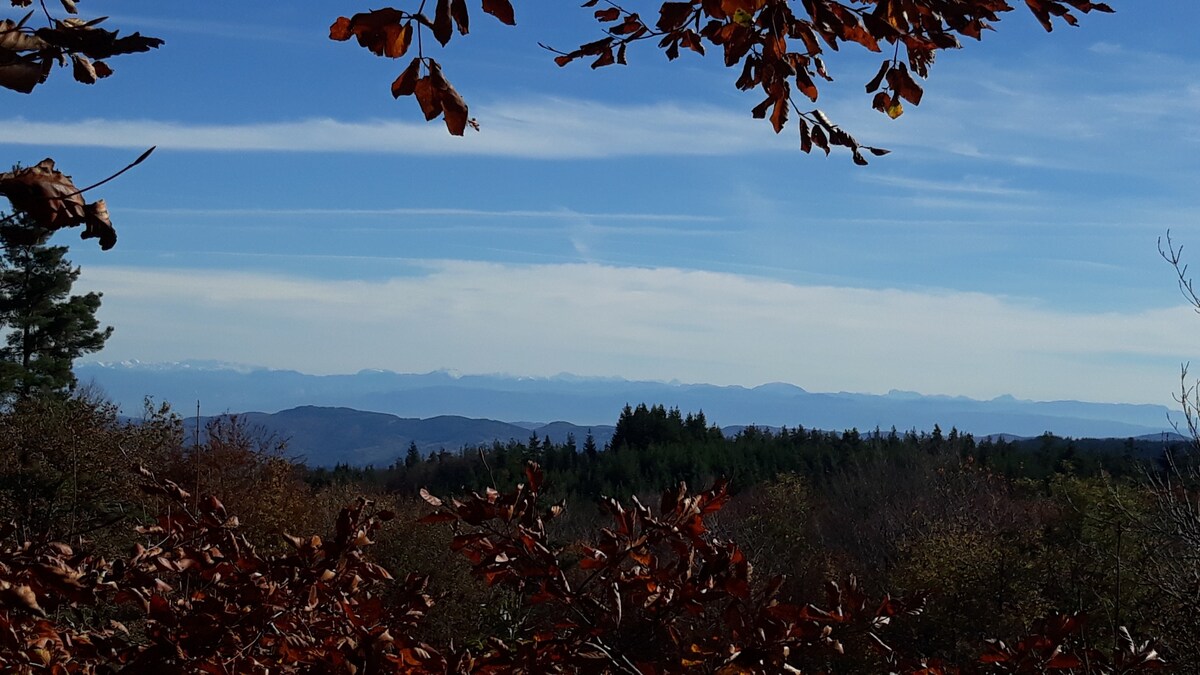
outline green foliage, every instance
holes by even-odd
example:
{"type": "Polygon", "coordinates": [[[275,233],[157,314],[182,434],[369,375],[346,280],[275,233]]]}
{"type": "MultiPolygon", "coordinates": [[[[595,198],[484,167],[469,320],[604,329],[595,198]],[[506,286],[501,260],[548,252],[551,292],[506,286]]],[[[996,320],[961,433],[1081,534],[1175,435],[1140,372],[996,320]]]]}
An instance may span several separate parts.
{"type": "MultiPolygon", "coordinates": [[[[18,400],[0,418],[0,514],[20,523],[19,536],[25,540],[48,540],[71,541],[80,537],[102,535],[124,520],[136,519],[145,513],[130,467],[133,462],[162,466],[179,442],[179,423],[165,408],[147,408],[145,420],[137,424],[121,421],[115,406],[86,399],[56,397],[18,400]]],[[[118,547],[122,542],[105,539],[105,543],[118,547]]]]}
{"type": "MultiPolygon", "coordinates": [[[[1028,478],[1044,481],[1063,474],[1130,476],[1137,474],[1139,459],[1152,456],[1149,442],[1116,441],[1097,444],[1050,436],[1032,441],[977,440],[954,429],[948,434],[882,432],[879,428],[865,434],[853,429],[839,432],[784,427],[775,431],[751,426],[727,438],[700,413],[686,414],[657,405],[626,406],[621,413],[608,451],[599,451],[589,433],[581,449],[533,437],[526,443],[512,441],[437,453],[427,461],[419,461],[410,453],[387,469],[376,470],[373,480],[390,489],[414,495],[419,487],[453,494],[520,481],[525,460],[539,461],[548,477],[547,493],[553,497],[592,500],[601,495],[627,496],[653,493],[680,480],[696,485],[727,477],[736,490],[746,489],[787,473],[801,474],[815,487],[858,481],[886,480],[886,476],[861,476],[863,468],[888,466],[887,471],[927,471],[933,458],[973,458],[977,463],[1011,479],[1028,478]]],[[[318,482],[333,478],[329,471],[310,471],[310,480],[318,482]]],[[[362,471],[346,467],[339,472],[347,476],[362,471]]]]}
{"type": "Polygon", "coordinates": [[[71,288],[81,272],[65,258],[67,248],[42,244],[30,233],[36,231],[33,222],[22,213],[0,228],[0,330],[6,331],[5,346],[0,349],[0,399],[65,393],[75,388],[76,381],[71,371],[73,361],[79,356],[100,350],[112,332],[112,327],[101,329],[95,315],[101,304],[101,294],[93,292],[82,295],[70,295],[71,288]]]}

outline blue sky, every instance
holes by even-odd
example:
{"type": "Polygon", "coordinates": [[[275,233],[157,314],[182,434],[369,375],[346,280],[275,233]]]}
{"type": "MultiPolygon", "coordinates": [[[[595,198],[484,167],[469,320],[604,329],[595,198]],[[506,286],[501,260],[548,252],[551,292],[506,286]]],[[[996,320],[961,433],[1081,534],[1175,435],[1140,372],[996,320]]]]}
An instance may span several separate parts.
{"type": "Polygon", "coordinates": [[[471,36],[434,51],[483,130],[451,139],[439,123],[425,124],[412,100],[392,101],[387,86],[404,65],[325,38],[334,17],[368,8],[358,3],[177,3],[85,0],[80,10],[168,41],[157,53],[114,58],[115,76],[88,88],[60,69],[31,96],[0,90],[0,145],[9,161],[30,164],[50,155],[82,184],[106,175],[152,144],[160,147],[149,162],[96,192],[107,200],[121,240],[109,253],[61,232],[85,273],[80,286],[104,292],[102,319],[117,329],[99,360],[211,358],[319,373],[375,368],[549,375],[557,372],[746,385],[785,380],[815,391],[888,391],[1169,403],[1200,320],[1183,306],[1154,244],[1167,229],[1191,250],[1200,251],[1200,48],[1186,27],[1200,20],[1198,3],[1111,1],[1118,14],[1085,16],[1082,27],[1045,34],[1021,7],[982,41],[939,56],[922,103],[894,122],[871,110],[862,86],[879,64],[876,55],[845,50],[828,58],[835,83],[824,86],[818,106],[864,142],[894,150],[863,169],[844,156],[806,156],[791,127],[778,136],[748,114],[760,95],[737,92],[718,58],[685,56],[671,64],[651,48],[630,51],[631,66],[592,71],[583,63],[559,69],[536,42],[569,47],[597,37],[589,14],[572,3],[518,2],[516,29],[476,15],[471,36]]]}

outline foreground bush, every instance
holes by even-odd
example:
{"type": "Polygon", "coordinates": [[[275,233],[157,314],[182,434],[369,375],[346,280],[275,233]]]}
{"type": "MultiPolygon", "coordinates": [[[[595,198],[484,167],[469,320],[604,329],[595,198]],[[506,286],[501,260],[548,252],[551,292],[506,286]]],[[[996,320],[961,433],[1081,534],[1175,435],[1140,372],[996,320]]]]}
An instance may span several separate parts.
{"type": "Polygon", "coordinates": [[[525,483],[504,494],[494,490],[448,502],[424,492],[422,496],[436,509],[422,520],[450,523],[455,533],[451,545],[485,584],[509,588],[529,609],[504,632],[478,644],[426,644],[418,636],[434,601],[423,578],[412,574],[400,581],[364,554],[393,514],[361,499],[340,511],[329,538],[286,536],[286,551],[264,555],[241,532],[241,524],[216,497],[195,498],[174,482],[142,468],[138,474],[141,490],[160,502],[159,516],[132,532],[139,541],[130,555],[110,561],[61,543],[15,540],[15,524],[0,530],[0,671],[19,673],[622,673],[629,675],[680,673],[879,672],[930,673],[981,672],[1129,672],[1162,666],[1152,645],[1127,639],[1114,653],[1103,653],[1079,641],[1082,616],[1054,616],[1035,624],[1031,636],[983,645],[979,662],[961,667],[922,659],[889,635],[892,624],[922,610],[927,596],[870,600],[853,578],[829,584],[822,607],[781,598],[782,576],[757,584],[747,558],[734,542],[712,537],[705,523],[728,500],[724,483],[694,495],[682,486],[665,494],[656,512],[634,499],[631,507],[609,499],[601,504],[611,524],[572,546],[554,543],[545,525],[563,512],[562,504],[541,505],[542,472],[531,462],[525,483]]]}

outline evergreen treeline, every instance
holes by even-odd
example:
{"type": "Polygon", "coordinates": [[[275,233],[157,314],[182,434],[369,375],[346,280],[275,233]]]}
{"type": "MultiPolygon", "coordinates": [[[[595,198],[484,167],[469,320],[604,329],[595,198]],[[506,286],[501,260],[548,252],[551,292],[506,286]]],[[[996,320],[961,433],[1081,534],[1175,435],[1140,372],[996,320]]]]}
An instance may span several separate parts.
{"type": "Polygon", "coordinates": [[[775,430],[750,426],[728,438],[700,412],[683,414],[679,410],[641,404],[621,411],[611,442],[601,450],[590,436],[558,443],[532,433],[526,442],[513,441],[435,452],[423,458],[414,445],[391,466],[358,468],[345,465],[309,471],[308,479],[312,484],[361,483],[404,493],[415,493],[421,486],[440,493],[457,493],[516,483],[522,479],[525,461],[536,461],[545,469],[549,493],[564,497],[591,499],[604,495],[621,497],[655,492],[680,481],[699,486],[725,477],[737,490],[745,489],[786,473],[798,473],[817,486],[831,476],[861,463],[933,454],[970,458],[1006,477],[1045,480],[1057,474],[1129,476],[1138,472],[1141,464],[1182,443],[1131,439],[1065,439],[1048,434],[1032,439],[976,439],[953,428],[946,434],[936,424],[932,432],[875,430],[864,434],[855,429],[838,432],[786,427],[775,430]]]}

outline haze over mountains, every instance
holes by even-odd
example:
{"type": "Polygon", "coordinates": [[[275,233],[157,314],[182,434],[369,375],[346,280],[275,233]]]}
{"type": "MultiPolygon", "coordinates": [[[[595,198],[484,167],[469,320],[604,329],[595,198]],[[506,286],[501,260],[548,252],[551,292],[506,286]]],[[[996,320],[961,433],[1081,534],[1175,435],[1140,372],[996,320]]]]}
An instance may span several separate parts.
{"type": "MultiPolygon", "coordinates": [[[[932,429],[934,424],[980,435],[1034,436],[1049,431],[1061,436],[1106,438],[1146,436],[1171,430],[1167,407],[1147,404],[1117,404],[1064,401],[1035,402],[1003,396],[988,401],[894,391],[886,395],[808,392],[792,384],[774,383],[751,387],[635,381],[562,375],[542,379],[496,375],[456,375],[443,371],[411,375],[371,369],[354,374],[322,376],[206,361],[148,364],[136,362],[80,364],[75,370],[82,383],[94,382],[128,414],[137,415],[146,396],[171,403],[182,415],[192,414],[198,400],[205,415],[233,412],[275,413],[303,406],[338,407],[397,416],[389,417],[360,416],[356,424],[378,430],[414,422],[419,418],[440,418],[426,427],[442,426],[438,433],[419,437],[426,450],[438,444],[455,451],[464,442],[487,442],[490,437],[528,439],[530,429],[549,422],[570,422],[544,431],[559,443],[571,431],[580,443],[589,426],[601,443],[626,404],[661,404],[688,412],[703,411],[710,422],[728,428],[751,424],[828,429],[932,429]],[[490,428],[485,423],[497,420],[509,423],[490,428]],[[463,430],[460,436],[449,432],[451,426],[463,430]]],[[[338,416],[309,409],[305,415],[293,411],[287,428],[310,435],[344,439],[350,432],[345,411],[338,416]],[[314,419],[338,417],[338,423],[328,431],[318,430],[314,419]]],[[[396,444],[388,442],[380,454],[393,453],[396,444]]],[[[392,434],[401,439],[417,439],[407,432],[392,434]]]]}
{"type": "MultiPolygon", "coordinates": [[[[423,456],[444,450],[454,452],[464,447],[472,448],[498,441],[505,443],[510,440],[525,442],[535,433],[539,439],[548,437],[555,443],[565,443],[569,434],[574,434],[578,447],[582,447],[586,435],[591,431],[598,446],[602,447],[612,436],[614,427],[610,425],[586,428],[560,422],[547,425],[519,425],[487,419],[475,419],[458,416],[439,416],[426,419],[402,418],[391,414],[363,411],[340,407],[301,406],[274,413],[248,412],[239,415],[262,437],[286,442],[286,454],[311,466],[331,467],[339,464],[384,467],[404,458],[410,444],[415,444],[423,456]]],[[[188,418],[183,421],[188,434],[194,428],[195,420],[188,418]]],[[[211,418],[201,417],[200,424],[204,429],[211,418]]]]}

